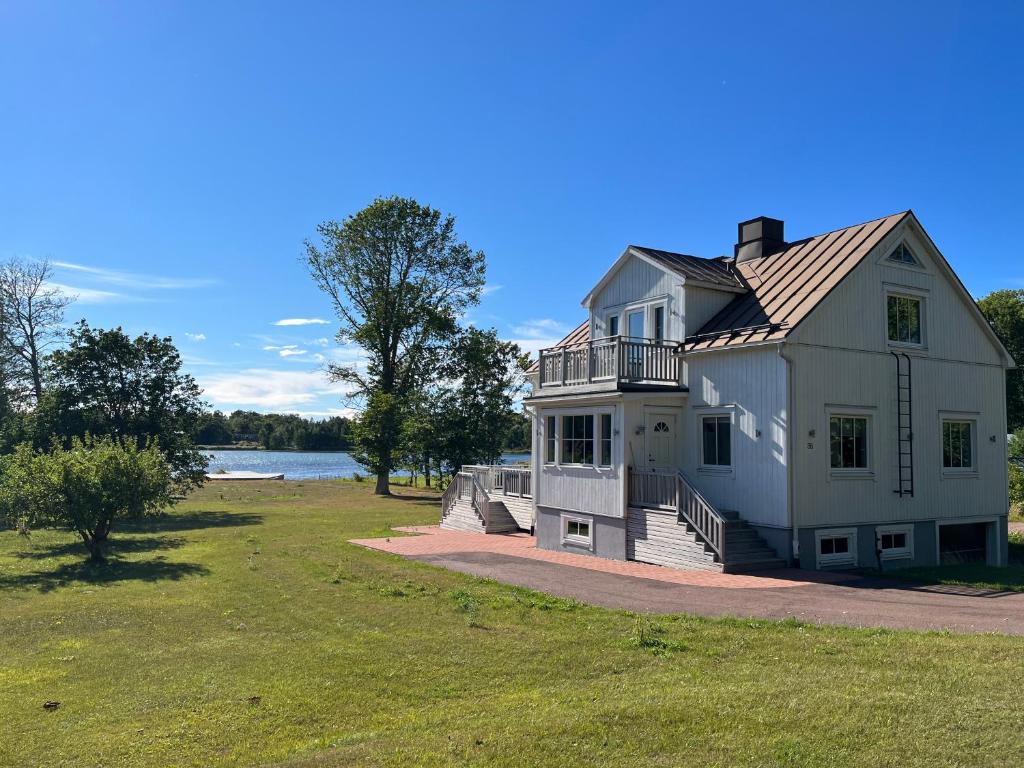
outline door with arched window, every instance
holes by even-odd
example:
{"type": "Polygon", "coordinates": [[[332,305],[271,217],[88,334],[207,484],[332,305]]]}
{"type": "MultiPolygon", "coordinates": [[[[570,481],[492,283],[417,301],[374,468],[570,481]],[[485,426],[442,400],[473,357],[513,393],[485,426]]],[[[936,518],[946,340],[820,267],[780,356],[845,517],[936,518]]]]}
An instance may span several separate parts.
{"type": "Polygon", "coordinates": [[[645,416],[645,442],[646,464],[648,468],[668,469],[677,467],[676,452],[677,437],[676,430],[677,421],[675,413],[662,411],[648,411],[645,416]]]}

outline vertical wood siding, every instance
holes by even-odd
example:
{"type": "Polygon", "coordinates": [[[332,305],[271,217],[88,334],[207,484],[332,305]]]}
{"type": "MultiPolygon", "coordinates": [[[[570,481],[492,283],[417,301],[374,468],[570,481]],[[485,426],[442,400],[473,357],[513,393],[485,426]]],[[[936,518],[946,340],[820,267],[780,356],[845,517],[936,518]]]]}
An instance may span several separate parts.
{"type": "Polygon", "coordinates": [[[769,347],[688,355],[690,388],[689,404],[685,411],[683,470],[692,483],[713,504],[722,509],[737,511],[743,519],[756,524],[785,527],[790,525],[788,516],[787,439],[788,422],[786,365],[774,345],[769,347]],[[726,406],[733,415],[732,442],[732,472],[725,474],[699,469],[702,451],[699,416],[711,406],[726,406]]]}
{"type": "Polygon", "coordinates": [[[940,272],[928,245],[902,227],[883,242],[795,332],[788,347],[794,360],[794,518],[799,527],[1006,514],[1005,375],[998,352],[952,283],[940,272]],[[885,300],[887,288],[898,291],[901,286],[926,292],[923,320],[926,349],[895,349],[912,355],[914,498],[894,494],[897,483],[897,398],[895,365],[887,339],[885,300]],[[828,406],[867,407],[871,420],[870,442],[872,478],[855,480],[835,478],[829,466],[828,406]],[[940,412],[963,412],[978,421],[974,446],[978,476],[951,478],[942,474],[940,412]],[[889,265],[884,259],[904,237],[924,266],[923,272],[889,265]]]}
{"type": "MultiPolygon", "coordinates": [[[[610,311],[622,309],[629,305],[667,297],[665,339],[680,340],[685,336],[682,318],[682,298],[681,277],[673,275],[642,260],[631,256],[623,265],[599,294],[595,296],[592,305],[592,332],[594,338],[607,337],[606,316],[610,311]]],[[[620,319],[620,333],[626,333],[625,318],[620,319]]]]}

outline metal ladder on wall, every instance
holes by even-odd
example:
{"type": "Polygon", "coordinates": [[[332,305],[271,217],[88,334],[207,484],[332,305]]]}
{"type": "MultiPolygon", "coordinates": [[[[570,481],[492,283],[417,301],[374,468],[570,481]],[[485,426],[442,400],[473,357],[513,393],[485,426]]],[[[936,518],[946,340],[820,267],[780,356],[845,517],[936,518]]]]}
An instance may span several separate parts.
{"type": "Polygon", "coordinates": [[[912,372],[911,359],[908,354],[891,352],[896,362],[897,404],[897,428],[898,488],[893,491],[901,497],[914,495],[913,461],[912,402],[912,372]]]}

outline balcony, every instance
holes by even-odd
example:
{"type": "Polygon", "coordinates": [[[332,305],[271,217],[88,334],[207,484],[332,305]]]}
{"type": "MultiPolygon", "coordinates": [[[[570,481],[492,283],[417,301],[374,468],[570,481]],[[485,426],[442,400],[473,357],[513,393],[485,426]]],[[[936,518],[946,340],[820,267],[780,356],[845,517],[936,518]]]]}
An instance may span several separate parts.
{"type": "Polygon", "coordinates": [[[569,391],[681,389],[678,351],[680,346],[679,342],[630,337],[614,336],[541,350],[539,357],[539,385],[535,396],[569,391]]]}

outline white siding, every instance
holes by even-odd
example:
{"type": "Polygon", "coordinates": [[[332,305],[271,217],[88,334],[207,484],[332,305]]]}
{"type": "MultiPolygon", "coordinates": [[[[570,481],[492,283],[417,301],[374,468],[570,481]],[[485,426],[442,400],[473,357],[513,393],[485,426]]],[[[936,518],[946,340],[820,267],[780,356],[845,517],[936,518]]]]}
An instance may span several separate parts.
{"type": "Polygon", "coordinates": [[[546,416],[553,415],[557,419],[565,412],[581,413],[591,408],[608,408],[608,403],[597,406],[578,406],[558,408],[538,408],[537,436],[534,442],[535,479],[534,504],[539,506],[620,518],[624,516],[624,499],[625,487],[622,444],[622,404],[615,406],[612,415],[612,428],[619,433],[613,436],[612,451],[612,467],[606,468],[547,465],[543,461],[546,444],[546,416]]]}
{"type": "Polygon", "coordinates": [[[788,429],[786,364],[774,345],[768,347],[688,355],[690,385],[689,402],[685,412],[683,470],[688,479],[718,508],[736,510],[743,519],[755,524],[788,527],[787,433],[788,429]],[[700,469],[701,446],[699,414],[709,412],[710,407],[721,407],[733,416],[732,443],[732,471],[725,474],[700,469]]]}
{"type": "Polygon", "coordinates": [[[915,496],[901,498],[893,491],[898,487],[895,361],[888,353],[854,352],[808,347],[791,347],[795,399],[794,518],[798,527],[1007,514],[1005,416],[1005,376],[1002,368],[965,363],[953,363],[918,357],[913,359],[913,448],[915,496]],[[840,411],[844,408],[866,408],[870,419],[869,451],[872,476],[866,479],[846,479],[834,477],[830,467],[828,418],[830,410],[840,411]],[[961,413],[977,423],[974,451],[978,468],[977,477],[948,478],[942,475],[940,415],[943,411],[961,413]]]}
{"type": "MultiPolygon", "coordinates": [[[[634,256],[630,256],[601,291],[592,300],[592,338],[607,337],[606,317],[611,312],[620,312],[630,306],[661,300],[666,302],[666,322],[665,339],[680,340],[684,337],[682,310],[682,278],[650,264],[634,256]]],[[[625,318],[620,320],[620,333],[626,333],[625,318]]]]}
{"type": "Polygon", "coordinates": [[[795,445],[794,466],[794,524],[801,526],[1006,514],[1005,377],[999,353],[956,287],[946,276],[933,252],[914,227],[903,226],[886,239],[791,336],[786,348],[793,360],[795,445]],[[898,497],[896,371],[886,334],[886,290],[900,291],[901,286],[924,297],[924,349],[893,348],[912,355],[914,498],[898,497]],[[873,477],[866,479],[839,479],[830,470],[828,420],[829,408],[866,408],[871,420],[870,446],[873,477]],[[961,412],[977,423],[975,446],[977,477],[950,479],[942,474],[940,412],[961,412]],[[904,237],[922,264],[923,270],[894,267],[885,258],[904,237]]]}

